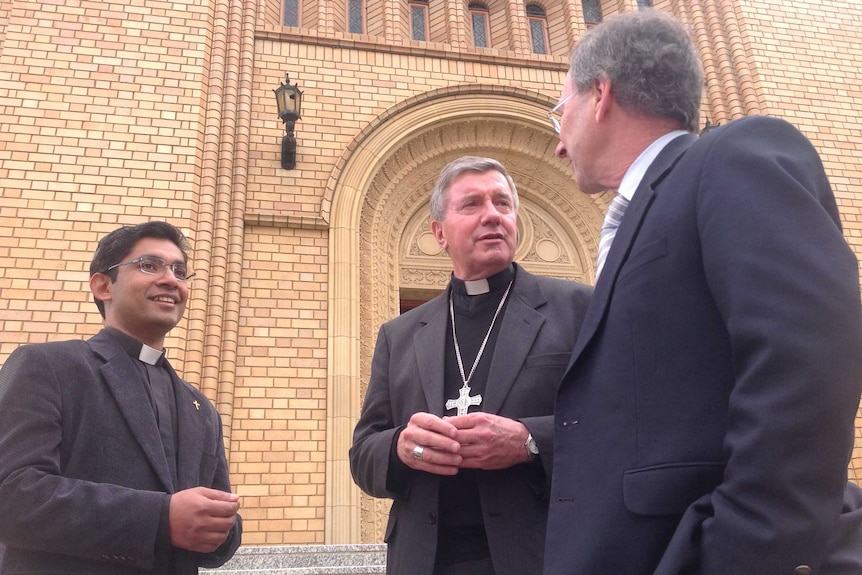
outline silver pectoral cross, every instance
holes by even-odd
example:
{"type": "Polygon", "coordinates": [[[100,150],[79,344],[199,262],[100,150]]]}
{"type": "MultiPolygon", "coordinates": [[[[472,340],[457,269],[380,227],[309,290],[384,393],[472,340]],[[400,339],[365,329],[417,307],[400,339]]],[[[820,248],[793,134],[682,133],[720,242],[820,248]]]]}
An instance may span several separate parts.
{"type": "Polygon", "coordinates": [[[457,407],[457,415],[459,416],[467,414],[470,406],[478,406],[482,403],[482,398],[481,394],[471,397],[470,395],[471,388],[465,384],[459,391],[459,395],[458,399],[448,399],[445,405],[447,411],[457,407]]]}

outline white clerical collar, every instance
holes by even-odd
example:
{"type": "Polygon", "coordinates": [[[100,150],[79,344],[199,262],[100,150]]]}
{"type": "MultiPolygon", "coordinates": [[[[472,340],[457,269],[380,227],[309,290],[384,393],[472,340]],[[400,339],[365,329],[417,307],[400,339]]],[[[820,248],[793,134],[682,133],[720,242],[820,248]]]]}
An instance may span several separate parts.
{"type": "Polygon", "coordinates": [[[466,292],[469,295],[479,295],[487,293],[490,291],[489,283],[487,279],[481,279],[475,280],[464,281],[466,292]]]}
{"type": "Polygon", "coordinates": [[[143,343],[138,359],[143,362],[151,365],[156,366],[162,357],[163,356],[163,352],[150,347],[143,343]]]}
{"type": "Polygon", "coordinates": [[[644,175],[649,167],[666,145],[679,136],[689,133],[683,130],[676,130],[663,135],[658,138],[644,150],[632,164],[627,171],[624,176],[617,191],[622,196],[631,201],[635,192],[639,186],[644,175]]]}

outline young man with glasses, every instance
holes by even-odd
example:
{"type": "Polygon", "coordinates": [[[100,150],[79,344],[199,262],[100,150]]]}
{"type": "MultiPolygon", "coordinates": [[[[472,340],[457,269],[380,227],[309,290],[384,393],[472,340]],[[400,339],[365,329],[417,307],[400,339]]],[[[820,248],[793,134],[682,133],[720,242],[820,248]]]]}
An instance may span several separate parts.
{"type": "Polygon", "coordinates": [[[0,573],[25,572],[107,574],[196,574],[199,567],[219,567],[233,555],[242,538],[238,496],[231,494],[219,415],[201,392],[179,378],[164,356],[164,337],[182,318],[189,293],[186,239],[176,227],[164,222],[149,222],[115,230],[100,241],[90,267],[90,288],[104,321],[104,329],[88,341],[68,341],[23,346],[12,353],[0,372],[0,528],[0,573]]]}

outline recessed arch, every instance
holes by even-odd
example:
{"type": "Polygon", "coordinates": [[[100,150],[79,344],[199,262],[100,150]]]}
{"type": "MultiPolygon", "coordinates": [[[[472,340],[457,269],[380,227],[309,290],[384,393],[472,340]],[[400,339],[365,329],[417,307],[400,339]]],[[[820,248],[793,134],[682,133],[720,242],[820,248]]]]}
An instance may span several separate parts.
{"type": "Polygon", "coordinates": [[[557,138],[546,119],[547,109],[555,103],[551,97],[511,87],[470,85],[452,87],[421,95],[385,112],[367,127],[349,147],[329,180],[321,214],[330,224],[329,267],[329,315],[326,543],[379,541],[383,527],[380,504],[361,497],[350,476],[347,452],[369,373],[374,340],[380,324],[398,314],[399,290],[406,272],[427,277],[415,281],[423,285],[445,285],[449,269],[447,256],[416,257],[417,263],[405,257],[407,243],[418,241],[423,210],[427,212],[431,187],[444,164],[466,154],[494,157],[506,166],[517,184],[522,204],[520,218],[530,233],[530,246],[519,247],[519,260],[530,270],[591,282],[598,234],[607,198],[586,196],[576,191],[568,165],[554,156],[557,138]]]}

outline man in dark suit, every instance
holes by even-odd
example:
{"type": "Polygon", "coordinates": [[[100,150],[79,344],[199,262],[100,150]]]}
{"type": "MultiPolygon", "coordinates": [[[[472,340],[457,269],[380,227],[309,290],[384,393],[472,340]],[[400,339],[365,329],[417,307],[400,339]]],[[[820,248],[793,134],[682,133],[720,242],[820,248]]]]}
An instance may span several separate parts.
{"type": "Polygon", "coordinates": [[[186,239],[177,228],[161,221],[116,229],[100,241],[90,267],[90,289],[104,319],[104,329],[89,341],[70,341],[22,346],[11,354],[0,373],[0,573],[196,575],[199,566],[216,567],[229,560],[241,542],[241,525],[238,496],[231,494],[219,415],[203,394],[179,378],[164,356],[164,337],[182,318],[189,293],[186,239]]]}
{"type": "Polygon", "coordinates": [[[531,275],[513,262],[517,239],[518,196],[514,183],[499,161],[465,156],[443,168],[431,196],[432,231],[452,261],[453,271],[449,287],[442,295],[382,325],[377,340],[370,381],[349,457],[354,480],[368,495],[394,499],[385,538],[388,544],[387,573],[397,575],[540,575],[545,529],[555,387],[568,360],[591,291],[584,285],[531,275]]]}
{"type": "Polygon", "coordinates": [[[730,574],[737,575],[862,574],[860,490],[846,481],[860,391],[862,336],[857,261],[843,238],[835,200],[815,149],[798,131],[782,120],[760,116],[739,119],[696,139],[703,76],[697,54],[684,28],[671,17],[648,9],[613,17],[587,32],[574,50],[561,101],[550,117],[560,134],[557,156],[569,160],[582,193],[616,190],[605,228],[621,220],[614,239],[603,229],[596,289],[556,402],[553,474],[545,563],[546,575],[730,574]]]}

